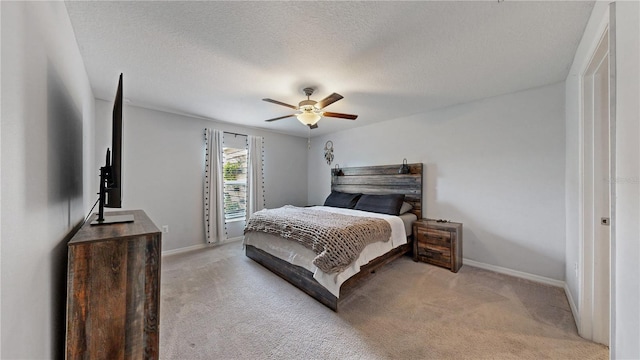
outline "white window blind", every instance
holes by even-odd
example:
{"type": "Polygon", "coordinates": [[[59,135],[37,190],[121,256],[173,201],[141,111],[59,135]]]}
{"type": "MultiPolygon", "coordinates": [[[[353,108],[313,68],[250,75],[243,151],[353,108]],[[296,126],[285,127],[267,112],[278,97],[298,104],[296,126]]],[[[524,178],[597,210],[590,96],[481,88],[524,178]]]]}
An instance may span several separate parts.
{"type": "Polygon", "coordinates": [[[241,149],[229,147],[223,147],[223,180],[224,206],[225,220],[241,219],[245,219],[246,211],[247,175],[247,149],[241,149]]]}

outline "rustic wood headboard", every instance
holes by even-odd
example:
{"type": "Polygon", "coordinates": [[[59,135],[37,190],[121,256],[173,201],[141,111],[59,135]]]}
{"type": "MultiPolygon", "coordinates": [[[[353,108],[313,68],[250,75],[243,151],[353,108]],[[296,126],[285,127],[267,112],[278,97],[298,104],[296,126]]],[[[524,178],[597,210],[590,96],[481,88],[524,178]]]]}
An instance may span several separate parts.
{"type": "Polygon", "coordinates": [[[414,208],[410,211],[417,215],[419,219],[422,218],[423,208],[422,201],[423,163],[415,163],[413,164],[408,164],[410,170],[408,174],[399,174],[399,170],[403,164],[377,166],[355,167],[342,168],[343,175],[337,176],[335,168],[331,170],[332,175],[331,186],[331,190],[349,193],[376,194],[405,194],[405,202],[410,203],[414,208]]]}

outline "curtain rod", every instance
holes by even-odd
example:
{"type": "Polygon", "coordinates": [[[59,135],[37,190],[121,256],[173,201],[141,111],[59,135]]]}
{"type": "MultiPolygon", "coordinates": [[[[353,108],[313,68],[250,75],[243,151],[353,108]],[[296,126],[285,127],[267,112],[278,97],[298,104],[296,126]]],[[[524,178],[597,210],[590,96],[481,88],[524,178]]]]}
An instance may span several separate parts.
{"type": "Polygon", "coordinates": [[[222,131],[225,133],[229,134],[233,134],[235,136],[247,136],[249,135],[243,134],[242,134],[226,131],[222,131]]]}

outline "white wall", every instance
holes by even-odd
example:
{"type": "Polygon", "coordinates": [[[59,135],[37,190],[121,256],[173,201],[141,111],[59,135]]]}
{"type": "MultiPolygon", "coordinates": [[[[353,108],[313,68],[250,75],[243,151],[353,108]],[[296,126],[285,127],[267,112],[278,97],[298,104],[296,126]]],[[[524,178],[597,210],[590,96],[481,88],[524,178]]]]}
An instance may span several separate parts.
{"type": "Polygon", "coordinates": [[[615,229],[614,251],[615,253],[613,286],[614,316],[613,321],[612,358],[621,359],[640,359],[640,189],[640,3],[636,1],[631,2],[621,1],[615,3],[616,63],[616,130],[615,139],[616,175],[615,179],[616,197],[615,215],[613,221],[615,229]]]}
{"type": "Polygon", "coordinates": [[[92,172],[94,99],[68,16],[63,2],[1,2],[2,47],[1,56],[2,89],[1,190],[2,194],[1,213],[2,252],[1,257],[1,359],[42,359],[64,356],[67,241],[88,210],[86,196],[90,190],[84,184],[92,172]]]}
{"type": "MultiPolygon", "coordinates": [[[[437,111],[384,122],[312,139],[312,149],[309,155],[309,203],[321,205],[330,191],[330,170],[323,158],[324,142],[333,140],[335,161],[344,167],[370,165],[398,164],[406,157],[409,163],[420,162],[425,164],[424,201],[426,205],[426,217],[450,219],[464,223],[464,258],[557,280],[564,280],[565,243],[564,214],[564,83],[552,85],[451,107],[437,111]]],[[[321,121],[340,121],[328,119],[321,121]]]]}
{"type": "MultiPolygon", "coordinates": [[[[169,225],[169,234],[163,234],[163,251],[173,250],[204,244],[203,200],[204,138],[203,132],[206,127],[250,135],[264,136],[265,199],[267,208],[278,207],[286,204],[305,205],[307,198],[307,139],[217,122],[131,106],[125,106],[123,114],[124,134],[123,167],[123,209],[144,209],[158,227],[169,225]]],[[[106,149],[110,144],[110,124],[113,101],[96,100],[96,162],[103,164],[106,149]]],[[[127,77],[126,72],[123,77],[125,98],[126,97],[127,77]]],[[[114,73],[114,96],[118,75],[114,73]]]]}

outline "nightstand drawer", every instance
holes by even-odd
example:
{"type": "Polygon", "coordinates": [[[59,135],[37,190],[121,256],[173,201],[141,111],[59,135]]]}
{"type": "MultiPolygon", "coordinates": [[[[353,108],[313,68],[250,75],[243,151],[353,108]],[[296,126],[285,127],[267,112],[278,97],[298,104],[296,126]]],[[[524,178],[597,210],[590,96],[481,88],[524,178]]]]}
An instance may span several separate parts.
{"type": "Polygon", "coordinates": [[[444,231],[419,227],[417,231],[417,235],[416,240],[421,243],[431,244],[446,247],[451,247],[451,233],[448,231],[444,231]]]}
{"type": "Polygon", "coordinates": [[[451,252],[449,248],[435,247],[418,247],[418,257],[431,263],[451,268],[451,252]]]}

